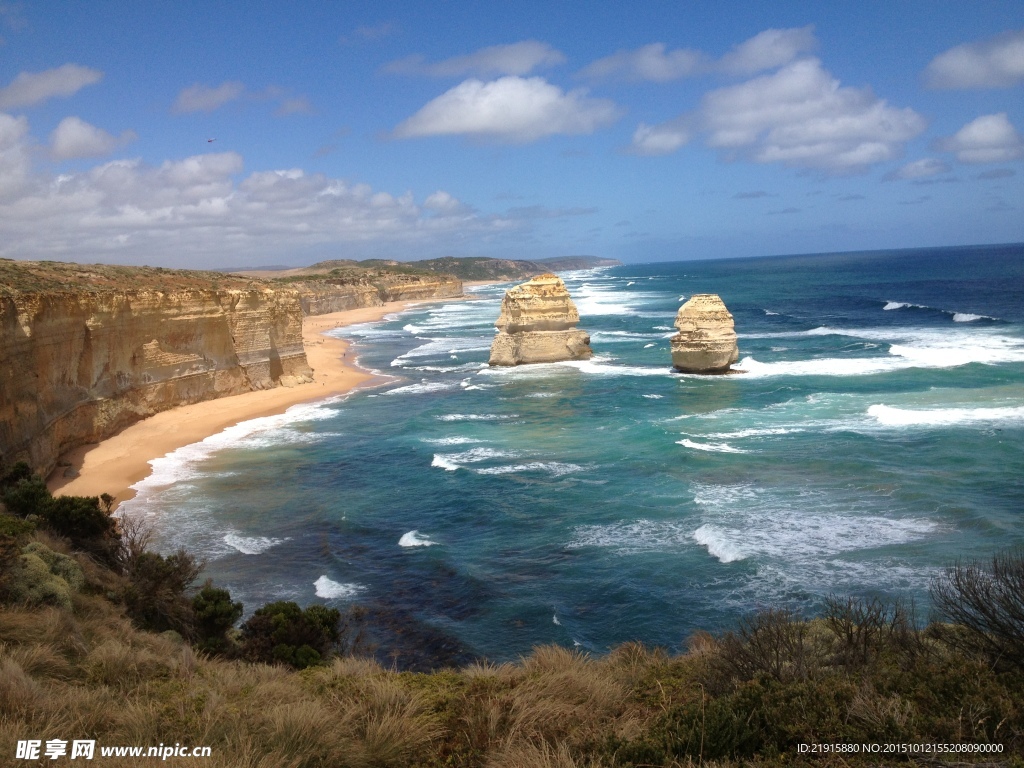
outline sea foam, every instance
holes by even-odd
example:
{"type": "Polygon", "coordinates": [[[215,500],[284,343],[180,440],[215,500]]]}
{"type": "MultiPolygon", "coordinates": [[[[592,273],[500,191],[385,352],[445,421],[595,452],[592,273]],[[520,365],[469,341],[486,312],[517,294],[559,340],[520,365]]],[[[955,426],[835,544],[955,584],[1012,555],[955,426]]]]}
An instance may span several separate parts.
{"type": "Polygon", "coordinates": [[[230,533],[223,536],[223,541],[231,547],[244,554],[249,555],[256,555],[261,554],[265,551],[290,539],[290,537],[283,538],[259,537],[248,537],[242,536],[236,533],[230,533]]]}
{"type": "Polygon", "coordinates": [[[986,407],[964,408],[907,409],[892,407],[882,404],[874,404],[867,409],[867,414],[884,426],[949,426],[1019,422],[1024,421],[1024,407],[986,407]]]}
{"type": "Polygon", "coordinates": [[[325,575],[321,575],[314,583],[315,593],[318,597],[329,599],[349,598],[362,591],[363,587],[356,584],[343,584],[332,580],[325,575]]]}
{"type": "Polygon", "coordinates": [[[414,547],[429,547],[438,543],[433,541],[426,535],[420,535],[417,530],[411,530],[401,536],[398,542],[398,546],[407,548],[414,547]]]}

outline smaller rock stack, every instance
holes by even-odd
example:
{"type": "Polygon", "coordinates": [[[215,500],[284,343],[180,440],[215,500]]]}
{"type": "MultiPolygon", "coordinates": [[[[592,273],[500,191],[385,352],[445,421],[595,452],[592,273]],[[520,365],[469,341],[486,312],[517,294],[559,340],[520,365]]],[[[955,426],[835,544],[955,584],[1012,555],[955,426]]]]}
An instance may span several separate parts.
{"type": "Polygon", "coordinates": [[[731,365],[739,360],[737,337],[734,328],[734,319],[719,296],[715,294],[695,294],[678,310],[675,325],[679,332],[670,339],[673,367],[687,373],[714,374],[727,373],[731,365]]]}
{"type": "Polygon", "coordinates": [[[589,359],[592,355],[589,334],[575,328],[579,320],[579,314],[562,280],[553,274],[543,274],[506,292],[496,325],[499,330],[492,344],[489,364],[497,366],[511,366],[529,363],[543,363],[589,359]]]}

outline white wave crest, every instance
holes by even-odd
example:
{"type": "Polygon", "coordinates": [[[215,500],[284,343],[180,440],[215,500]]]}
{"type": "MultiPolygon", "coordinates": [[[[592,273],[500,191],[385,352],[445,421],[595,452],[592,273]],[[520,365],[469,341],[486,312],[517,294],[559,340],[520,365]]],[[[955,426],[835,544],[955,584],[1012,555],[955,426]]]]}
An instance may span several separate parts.
{"type": "Polygon", "coordinates": [[[989,316],[967,313],[954,313],[952,318],[954,322],[974,322],[980,320],[992,320],[996,319],[989,316]]]}
{"type": "Polygon", "coordinates": [[[509,414],[505,415],[499,414],[445,414],[435,417],[441,421],[451,422],[468,421],[496,421],[506,419],[518,418],[518,414],[509,414]]]}
{"type": "Polygon", "coordinates": [[[729,563],[745,559],[746,555],[715,527],[705,523],[693,533],[693,538],[698,545],[706,547],[709,554],[716,558],[723,563],[729,563]]]}
{"type": "Polygon", "coordinates": [[[524,472],[545,472],[557,477],[583,471],[584,467],[576,464],[557,462],[542,462],[536,461],[523,464],[497,466],[473,470],[482,475],[500,475],[524,472]]]}
{"type": "Polygon", "coordinates": [[[433,541],[426,535],[421,536],[417,530],[412,530],[402,535],[398,543],[399,547],[429,547],[437,544],[438,542],[433,541]]]}
{"type": "Polygon", "coordinates": [[[431,466],[443,469],[447,471],[455,471],[459,469],[460,465],[450,461],[442,454],[435,454],[432,459],[431,466]]]}
{"type": "Polygon", "coordinates": [[[249,555],[257,555],[262,553],[267,550],[288,540],[289,536],[283,539],[279,538],[261,537],[247,537],[234,533],[230,533],[223,536],[223,541],[231,547],[244,554],[249,555]]]}
{"type": "Polygon", "coordinates": [[[151,472],[147,477],[131,486],[137,493],[136,497],[124,503],[130,506],[144,503],[144,498],[149,492],[195,477],[199,472],[199,465],[221,450],[229,448],[263,448],[275,445],[318,441],[327,436],[323,433],[305,433],[292,428],[294,424],[335,418],[340,411],[329,406],[345,399],[341,397],[333,397],[320,402],[293,406],[282,414],[251,419],[232,426],[199,442],[184,446],[150,462],[151,472]]]}
{"type": "Polygon", "coordinates": [[[455,437],[437,438],[422,438],[422,442],[442,446],[468,444],[473,444],[488,441],[461,436],[453,436],[455,437]]]}
{"type": "Polygon", "coordinates": [[[419,394],[443,391],[455,389],[458,385],[456,382],[420,382],[422,383],[402,386],[382,393],[386,395],[415,394],[419,394]]]}
{"type": "Polygon", "coordinates": [[[333,598],[349,598],[362,591],[363,587],[356,584],[344,584],[333,581],[325,575],[322,575],[314,582],[315,592],[318,597],[330,599],[333,598]]]}
{"type": "Polygon", "coordinates": [[[918,409],[905,409],[892,407],[882,404],[875,404],[867,408],[867,414],[886,426],[946,426],[1019,422],[1024,420],[1024,407],[997,407],[918,409]]]}
{"type": "Polygon", "coordinates": [[[684,438],[676,443],[688,448],[709,452],[728,453],[748,453],[746,451],[732,447],[725,443],[698,443],[684,438]]]}

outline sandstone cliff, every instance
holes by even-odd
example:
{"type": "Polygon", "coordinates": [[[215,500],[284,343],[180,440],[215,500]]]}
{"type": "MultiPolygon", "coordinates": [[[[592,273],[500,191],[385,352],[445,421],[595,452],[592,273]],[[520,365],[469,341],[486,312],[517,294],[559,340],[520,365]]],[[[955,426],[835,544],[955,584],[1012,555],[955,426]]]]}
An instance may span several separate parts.
{"type": "Polygon", "coordinates": [[[355,268],[324,275],[269,281],[216,273],[154,268],[0,260],[0,467],[23,459],[45,476],[64,452],[82,444],[97,441],[144,417],[179,405],[281,385],[291,386],[312,380],[302,341],[302,317],[404,300],[453,297],[462,294],[462,282],[453,276],[355,268]]]}
{"type": "Polygon", "coordinates": [[[739,360],[736,334],[734,328],[734,319],[719,296],[715,294],[695,294],[678,311],[675,325],[679,332],[670,339],[673,366],[683,372],[712,374],[728,372],[730,366],[739,360]]]}
{"type": "Polygon", "coordinates": [[[579,314],[562,280],[553,274],[543,274],[507,291],[503,301],[499,318],[496,325],[499,330],[491,346],[490,365],[511,366],[520,364],[589,359],[592,355],[589,336],[585,331],[574,328],[579,321],[579,314]]]}
{"type": "Polygon", "coordinates": [[[145,416],[182,404],[281,385],[293,385],[312,380],[301,336],[302,313],[297,292],[255,288],[208,290],[132,290],[79,293],[61,292],[0,297],[0,456],[5,465],[22,459],[45,475],[63,452],[82,444],[96,441],[145,416]]]}
{"type": "Polygon", "coordinates": [[[307,315],[317,315],[369,306],[378,306],[390,301],[399,301],[456,297],[462,295],[462,282],[449,275],[411,275],[388,273],[376,275],[372,274],[353,277],[326,277],[318,279],[291,280],[282,283],[299,291],[303,312],[307,315]]]}

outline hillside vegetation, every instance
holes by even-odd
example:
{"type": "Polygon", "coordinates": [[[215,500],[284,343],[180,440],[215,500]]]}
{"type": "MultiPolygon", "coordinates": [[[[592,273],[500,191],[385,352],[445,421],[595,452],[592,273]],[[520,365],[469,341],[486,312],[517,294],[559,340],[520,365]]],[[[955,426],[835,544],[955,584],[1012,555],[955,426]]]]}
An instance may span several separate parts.
{"type": "MultiPolygon", "coordinates": [[[[910,606],[872,600],[832,599],[821,617],[809,621],[771,609],[750,617],[729,634],[692,636],[687,653],[675,656],[631,642],[599,658],[556,646],[540,647],[516,664],[478,663],[426,673],[404,672],[360,656],[352,618],[325,607],[275,603],[258,610],[234,630],[243,608],[213,584],[193,585],[200,566],[185,551],[164,557],[147,551],[145,530],[128,521],[115,530],[105,522],[104,499],[53,500],[25,469],[13,468],[2,481],[6,509],[0,520],[0,755],[13,756],[18,739],[97,739],[97,746],[175,744],[212,747],[206,766],[294,767],[382,766],[556,768],[710,765],[1024,765],[1024,566],[1024,552],[1003,554],[988,568],[962,563],[937,584],[936,603],[959,621],[917,628],[910,606]],[[895,745],[909,744],[1000,745],[1002,752],[916,753],[852,751],[801,755],[800,744],[895,745]]],[[[132,758],[96,758],[102,766],[138,765],[132,758]]],[[[188,758],[170,758],[169,765],[190,763],[188,758]]]]}

